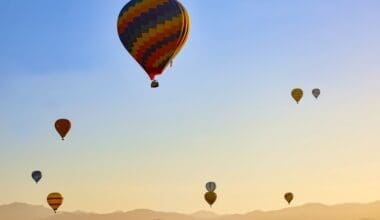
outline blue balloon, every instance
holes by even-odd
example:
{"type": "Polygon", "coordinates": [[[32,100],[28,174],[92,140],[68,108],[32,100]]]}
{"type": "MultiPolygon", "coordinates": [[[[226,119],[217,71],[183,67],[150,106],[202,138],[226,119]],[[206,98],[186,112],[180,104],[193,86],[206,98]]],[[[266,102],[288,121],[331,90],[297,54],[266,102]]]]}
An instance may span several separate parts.
{"type": "Polygon", "coordinates": [[[37,184],[41,179],[42,177],[42,175],[41,171],[33,171],[32,173],[32,177],[37,184]]]}

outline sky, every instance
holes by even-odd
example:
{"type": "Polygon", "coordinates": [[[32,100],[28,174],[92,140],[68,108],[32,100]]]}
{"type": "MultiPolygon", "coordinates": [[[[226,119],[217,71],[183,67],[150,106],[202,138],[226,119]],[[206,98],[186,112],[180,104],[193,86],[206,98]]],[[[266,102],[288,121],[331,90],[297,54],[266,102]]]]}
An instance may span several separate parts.
{"type": "Polygon", "coordinates": [[[46,196],[51,192],[60,191],[65,198],[61,211],[79,210],[102,213],[141,208],[189,213],[203,209],[223,213],[242,213],[254,210],[269,210],[287,207],[282,194],[291,190],[295,195],[293,205],[315,202],[330,204],[349,202],[371,202],[380,199],[380,138],[379,134],[380,90],[380,2],[376,0],[267,1],[249,0],[222,1],[218,0],[181,0],[191,16],[191,27],[188,41],[174,61],[173,66],[157,78],[160,83],[159,89],[151,89],[149,78],[123,47],[117,35],[116,22],[120,10],[127,0],[67,0],[63,1],[39,0],[34,1],[0,0],[0,195],[0,204],[23,202],[46,205],[46,196]],[[57,118],[69,118],[72,122],[72,128],[65,141],[61,141],[53,126],[57,118]],[[211,210],[203,198],[206,181],[216,181],[218,199],[211,210]],[[296,87],[304,89],[304,97],[298,105],[290,98],[290,90],[296,87]],[[44,177],[37,186],[30,177],[32,170],[41,170],[44,177]],[[311,94],[311,90],[317,87],[321,89],[321,95],[317,101],[311,94]]]}

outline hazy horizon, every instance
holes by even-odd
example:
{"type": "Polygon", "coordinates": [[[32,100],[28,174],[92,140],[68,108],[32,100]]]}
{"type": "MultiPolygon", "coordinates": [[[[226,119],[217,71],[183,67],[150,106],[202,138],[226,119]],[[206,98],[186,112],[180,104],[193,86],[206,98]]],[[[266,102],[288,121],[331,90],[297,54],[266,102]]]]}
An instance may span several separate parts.
{"type": "Polygon", "coordinates": [[[40,220],[85,220],[89,219],[96,220],[150,220],[154,219],[177,220],[202,220],[206,219],[221,220],[247,220],[251,219],[262,220],[273,220],[277,219],[290,220],[300,220],[305,219],[314,220],[318,220],[322,219],[327,220],[374,220],[380,218],[380,202],[364,204],[340,204],[332,206],[328,206],[321,204],[308,204],[301,206],[284,208],[280,210],[270,211],[253,211],[241,214],[233,214],[219,215],[208,211],[186,214],[175,212],[162,212],[145,209],[133,210],[125,212],[117,212],[101,214],[77,211],[73,212],[62,212],[54,213],[51,209],[41,206],[37,206],[21,203],[17,203],[4,206],[0,205],[0,217],[9,220],[23,220],[27,219],[40,220]]]}
{"type": "Polygon", "coordinates": [[[103,1],[99,0],[31,1],[0,1],[0,24],[2,31],[0,40],[0,205],[17,201],[46,205],[46,196],[51,192],[61,192],[65,199],[60,211],[80,210],[100,213],[141,208],[188,213],[199,210],[209,210],[219,213],[242,213],[256,209],[273,210],[288,207],[282,195],[289,191],[295,193],[294,206],[317,201],[324,204],[337,204],[349,202],[365,203],[380,200],[380,146],[379,123],[380,95],[380,0],[362,0],[307,1],[299,0],[277,1],[260,1],[180,0],[189,12],[191,19],[189,40],[174,61],[173,66],[157,78],[160,83],[159,89],[151,89],[148,77],[123,47],[117,35],[116,26],[117,17],[126,0],[103,1]],[[57,118],[69,118],[72,122],[72,128],[65,141],[61,141],[53,126],[57,118]],[[216,181],[218,198],[211,210],[204,200],[205,184],[209,181],[216,181]],[[290,90],[295,87],[303,88],[305,95],[298,106],[290,96],[290,90]],[[36,185],[30,176],[33,170],[41,170],[44,178],[36,185]],[[311,90],[316,87],[322,89],[318,101],[311,94],[311,90]]]}
{"type": "MultiPolygon", "coordinates": [[[[336,207],[353,206],[372,206],[376,205],[380,206],[380,200],[375,200],[377,201],[359,203],[351,202],[331,204],[326,204],[317,202],[313,202],[302,204],[296,206],[292,205],[285,205],[277,209],[268,210],[258,209],[253,209],[245,212],[239,213],[235,212],[227,213],[219,213],[212,209],[207,209],[207,208],[191,211],[193,212],[180,212],[173,210],[168,210],[164,211],[147,208],[136,208],[128,210],[117,210],[106,212],[100,212],[80,210],[80,209],[68,211],[57,211],[57,213],[75,213],[79,212],[81,213],[96,214],[100,214],[100,215],[117,213],[121,212],[126,213],[138,211],[147,211],[165,213],[174,213],[188,215],[192,215],[213,214],[219,216],[240,215],[244,215],[249,214],[255,212],[275,212],[287,210],[293,210],[302,208],[317,207],[332,208],[336,207]]],[[[55,212],[46,204],[33,204],[22,202],[14,202],[6,204],[0,204],[0,209],[7,206],[12,207],[42,207],[52,213],[55,212]]],[[[1,218],[1,212],[0,215],[1,218]]]]}

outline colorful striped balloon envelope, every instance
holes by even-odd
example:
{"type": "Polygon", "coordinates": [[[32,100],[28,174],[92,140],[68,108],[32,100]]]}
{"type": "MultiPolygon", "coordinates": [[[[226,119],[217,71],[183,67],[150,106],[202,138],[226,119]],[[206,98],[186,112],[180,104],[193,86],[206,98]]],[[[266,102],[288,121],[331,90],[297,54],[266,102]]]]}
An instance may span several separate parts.
{"type": "Polygon", "coordinates": [[[54,211],[55,212],[56,212],[58,208],[62,205],[63,201],[63,198],[61,194],[57,192],[52,192],[54,193],[50,193],[47,198],[47,201],[49,205],[54,211]]]}
{"type": "Polygon", "coordinates": [[[167,66],[179,52],[185,43],[187,39],[189,31],[190,23],[189,15],[183,5],[176,0],[132,0],[124,6],[119,15],[117,26],[119,37],[122,43],[126,49],[145,71],[153,82],[151,87],[158,87],[158,83],[155,79],[156,75],[161,74],[167,66]],[[157,85],[153,86],[155,82],[157,85]]]}

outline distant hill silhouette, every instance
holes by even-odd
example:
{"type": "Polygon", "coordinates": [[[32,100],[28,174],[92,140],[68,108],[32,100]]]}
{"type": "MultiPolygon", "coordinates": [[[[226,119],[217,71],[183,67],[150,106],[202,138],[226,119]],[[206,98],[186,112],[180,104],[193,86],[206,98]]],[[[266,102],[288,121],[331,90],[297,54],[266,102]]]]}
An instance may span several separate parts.
{"type": "Polygon", "coordinates": [[[199,211],[192,214],[191,216],[196,218],[207,219],[220,217],[220,216],[210,211],[206,211],[202,210],[203,211],[199,211]]]}
{"type": "Polygon", "coordinates": [[[0,206],[0,219],[3,220],[203,220],[207,219],[218,220],[380,220],[380,202],[365,204],[343,204],[330,206],[314,203],[296,207],[292,207],[274,211],[254,211],[246,214],[226,215],[220,215],[207,211],[200,211],[193,214],[182,214],[176,213],[160,212],[144,209],[139,209],[127,212],[116,212],[108,214],[100,214],[80,212],[63,212],[55,214],[48,208],[42,206],[30,205],[22,203],[14,203],[0,206]]]}
{"type": "Polygon", "coordinates": [[[0,219],[3,220],[23,220],[21,219],[28,220],[36,220],[45,219],[53,214],[50,209],[40,206],[30,205],[22,203],[12,203],[12,204],[0,206],[0,219]]]}

